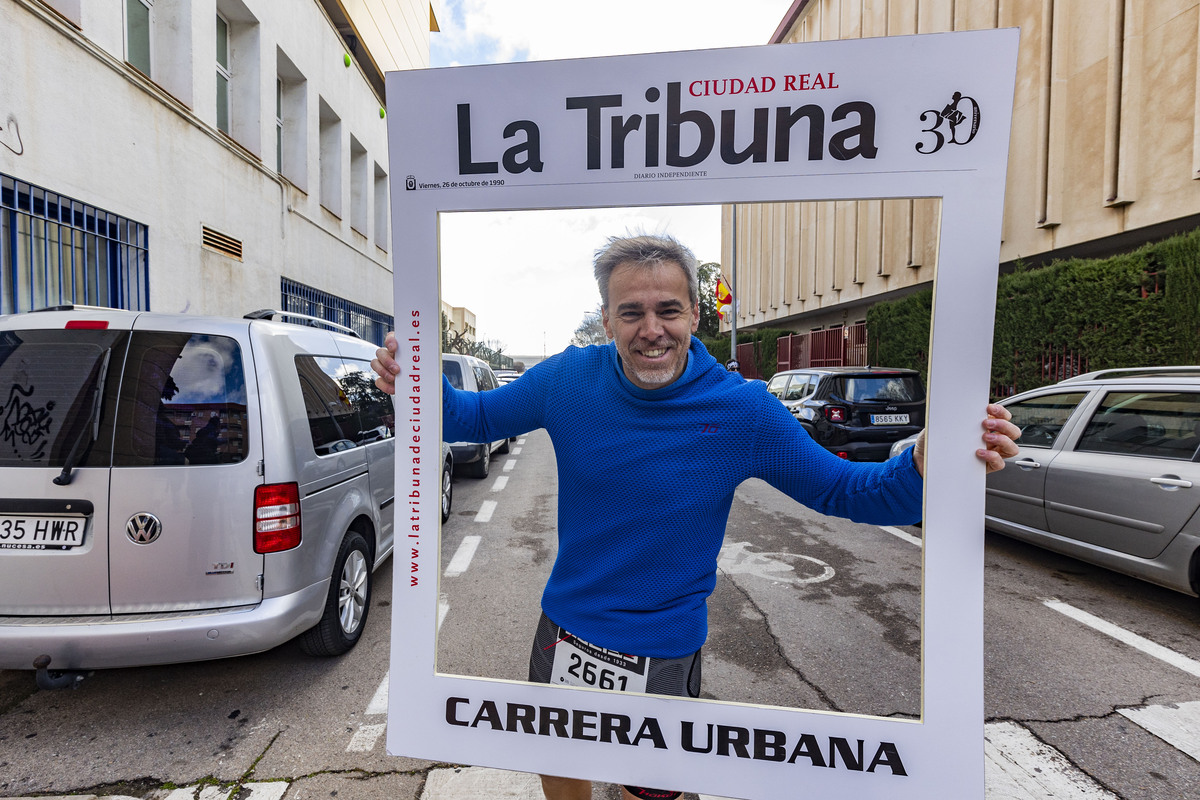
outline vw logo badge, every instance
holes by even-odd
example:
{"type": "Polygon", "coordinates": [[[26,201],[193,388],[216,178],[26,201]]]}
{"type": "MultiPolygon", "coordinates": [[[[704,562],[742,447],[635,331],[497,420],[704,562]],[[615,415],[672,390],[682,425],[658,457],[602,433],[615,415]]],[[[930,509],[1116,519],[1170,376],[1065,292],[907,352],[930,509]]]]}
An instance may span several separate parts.
{"type": "Polygon", "coordinates": [[[162,526],[160,520],[152,514],[144,511],[131,517],[128,521],[126,527],[126,532],[129,539],[136,544],[150,544],[157,540],[161,534],[162,526]]]}

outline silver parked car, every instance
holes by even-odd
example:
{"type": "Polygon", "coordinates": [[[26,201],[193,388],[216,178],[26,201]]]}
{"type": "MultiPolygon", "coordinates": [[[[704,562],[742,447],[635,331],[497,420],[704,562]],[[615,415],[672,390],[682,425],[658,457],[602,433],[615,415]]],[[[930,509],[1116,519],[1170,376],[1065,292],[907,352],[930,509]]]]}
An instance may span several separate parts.
{"type": "MultiPolygon", "coordinates": [[[[500,385],[488,362],[470,355],[442,353],[442,372],[454,389],[477,392],[493,390],[500,385]]],[[[490,471],[492,452],[503,454],[510,452],[510,440],[506,439],[480,444],[461,442],[450,443],[454,469],[474,478],[486,478],[490,471]]]]}
{"type": "Polygon", "coordinates": [[[158,664],[218,658],[264,651],[298,636],[302,649],[316,655],[342,654],[358,641],[368,616],[373,571],[393,551],[394,405],[375,385],[369,364],[376,346],[341,332],[269,319],[279,312],[260,312],[237,319],[68,306],[0,318],[0,570],[0,668],[70,670],[158,664]]]}
{"type": "Polygon", "coordinates": [[[987,479],[986,528],[1192,595],[1200,593],[1200,441],[1200,366],[1111,370],[1089,373],[1001,401],[1022,431],[1019,454],[987,479]]]}

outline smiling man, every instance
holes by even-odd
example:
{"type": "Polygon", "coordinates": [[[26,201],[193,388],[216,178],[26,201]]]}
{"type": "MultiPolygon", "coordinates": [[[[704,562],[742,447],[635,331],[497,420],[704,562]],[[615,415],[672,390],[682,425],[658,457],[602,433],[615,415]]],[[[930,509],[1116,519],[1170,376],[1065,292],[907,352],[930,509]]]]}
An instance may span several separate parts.
{"type": "MultiPolygon", "coordinates": [[[[819,447],[761,382],[749,382],[719,364],[693,335],[699,320],[697,262],[692,252],[671,237],[644,235],[610,239],[594,261],[608,345],[569,349],[529,369],[521,379],[485,393],[458,392],[443,380],[443,438],[448,441],[492,442],[544,427],[552,438],[558,466],[558,554],[542,597],[542,614],[531,651],[530,681],[694,697],[700,694],[700,650],[707,636],[707,599],[715,587],[717,556],[737,486],[755,476],[816,511],[872,524],[891,525],[918,522],[922,511],[924,442],[885,463],[850,463],[819,447]]],[[[988,406],[983,447],[975,451],[988,471],[1003,468],[1003,459],[1016,454],[1019,432],[1002,406],[988,406]]],[[[591,798],[589,781],[543,776],[543,789],[550,800],[591,798]]],[[[373,363],[381,390],[394,393],[396,340],[391,334],[373,363]]],[[[625,786],[623,798],[675,798],[678,792],[625,786]]]]}

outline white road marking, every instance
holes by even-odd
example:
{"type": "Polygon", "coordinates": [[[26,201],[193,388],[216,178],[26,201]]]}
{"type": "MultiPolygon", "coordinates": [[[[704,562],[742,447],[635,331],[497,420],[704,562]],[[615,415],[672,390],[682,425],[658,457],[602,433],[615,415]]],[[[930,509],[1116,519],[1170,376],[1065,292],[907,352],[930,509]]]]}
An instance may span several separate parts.
{"type": "Polygon", "coordinates": [[[504,489],[508,481],[508,476],[501,476],[496,478],[491,489],[492,492],[498,492],[504,489]]]}
{"type": "Polygon", "coordinates": [[[437,614],[437,631],[440,632],[440,628],[449,610],[448,596],[444,593],[439,595],[437,614]]]}
{"type": "Polygon", "coordinates": [[[985,724],[985,775],[986,797],[992,800],[1115,800],[1117,796],[1102,787],[1084,772],[1073,765],[1057,750],[1039,741],[1027,729],[1013,722],[1001,722],[985,724]]]}
{"type": "Polygon", "coordinates": [[[510,451],[512,455],[520,455],[522,449],[519,447],[511,447],[510,451]]]}
{"type": "Polygon", "coordinates": [[[517,462],[515,459],[511,459],[506,460],[503,466],[503,471],[508,472],[512,471],[515,467],[517,462]]]}
{"type": "Polygon", "coordinates": [[[387,713],[389,689],[389,680],[387,675],[385,674],[384,678],[371,700],[365,712],[366,715],[381,715],[387,713]]]}
{"type": "Polygon", "coordinates": [[[880,526],[882,530],[891,534],[905,541],[918,547],[923,547],[922,539],[918,538],[907,532],[895,527],[889,526],[880,526]]]}
{"type": "Polygon", "coordinates": [[[481,540],[481,536],[465,536],[463,540],[444,573],[444,577],[455,577],[464,573],[468,568],[475,552],[481,540]]]}
{"type": "Polygon", "coordinates": [[[533,774],[477,767],[433,769],[428,776],[419,800],[463,800],[467,798],[486,798],[490,800],[544,800],[539,777],[533,774]]]}
{"type": "Polygon", "coordinates": [[[474,521],[478,523],[485,523],[490,521],[494,512],[497,507],[497,502],[489,500],[482,502],[480,508],[475,517],[474,521]]]}
{"type": "Polygon", "coordinates": [[[273,781],[269,782],[259,782],[243,784],[243,788],[250,790],[250,794],[246,800],[280,800],[284,795],[289,787],[289,783],[285,781],[273,781]]]}
{"type": "Polygon", "coordinates": [[[1200,700],[1180,704],[1150,706],[1136,709],[1118,709],[1119,713],[1154,735],[1200,762],[1200,700]]]}
{"type": "Polygon", "coordinates": [[[1043,601],[1044,605],[1113,638],[1139,650],[1196,677],[1200,677],[1200,662],[1178,653],[1141,636],[1133,633],[1082,610],[1057,600],[1049,599],[1043,601]]]}
{"type": "Polygon", "coordinates": [[[802,585],[824,582],[834,577],[835,572],[830,565],[814,557],[784,552],[751,553],[748,549],[752,544],[745,542],[734,542],[722,545],[718,557],[718,568],[727,574],[749,574],[774,581],[802,585]],[[787,561],[800,560],[814,564],[822,569],[821,574],[813,576],[797,575],[794,566],[787,561]]]}
{"type": "Polygon", "coordinates": [[[347,752],[370,752],[375,746],[379,738],[386,731],[386,722],[376,724],[362,724],[354,734],[347,748],[347,752]]]}
{"type": "Polygon", "coordinates": [[[520,445],[524,445],[526,443],[526,439],[522,437],[523,438],[519,438],[516,442],[516,444],[520,445]]]}

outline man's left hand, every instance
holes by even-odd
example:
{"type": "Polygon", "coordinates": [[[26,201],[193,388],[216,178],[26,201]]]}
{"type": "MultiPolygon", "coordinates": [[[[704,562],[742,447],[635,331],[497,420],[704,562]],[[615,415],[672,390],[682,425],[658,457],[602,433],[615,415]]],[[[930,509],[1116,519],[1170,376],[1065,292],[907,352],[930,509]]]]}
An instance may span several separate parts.
{"type": "MultiPolygon", "coordinates": [[[[987,415],[982,424],[984,431],[982,436],[984,447],[977,449],[975,454],[984,462],[987,474],[1004,468],[1006,458],[1010,458],[1018,454],[1019,448],[1015,440],[1021,436],[1021,430],[1011,422],[1011,413],[1004,407],[998,404],[989,404],[986,409],[987,415]]],[[[913,454],[914,464],[920,474],[924,477],[926,431],[922,430],[916,443],[913,454]]]]}

